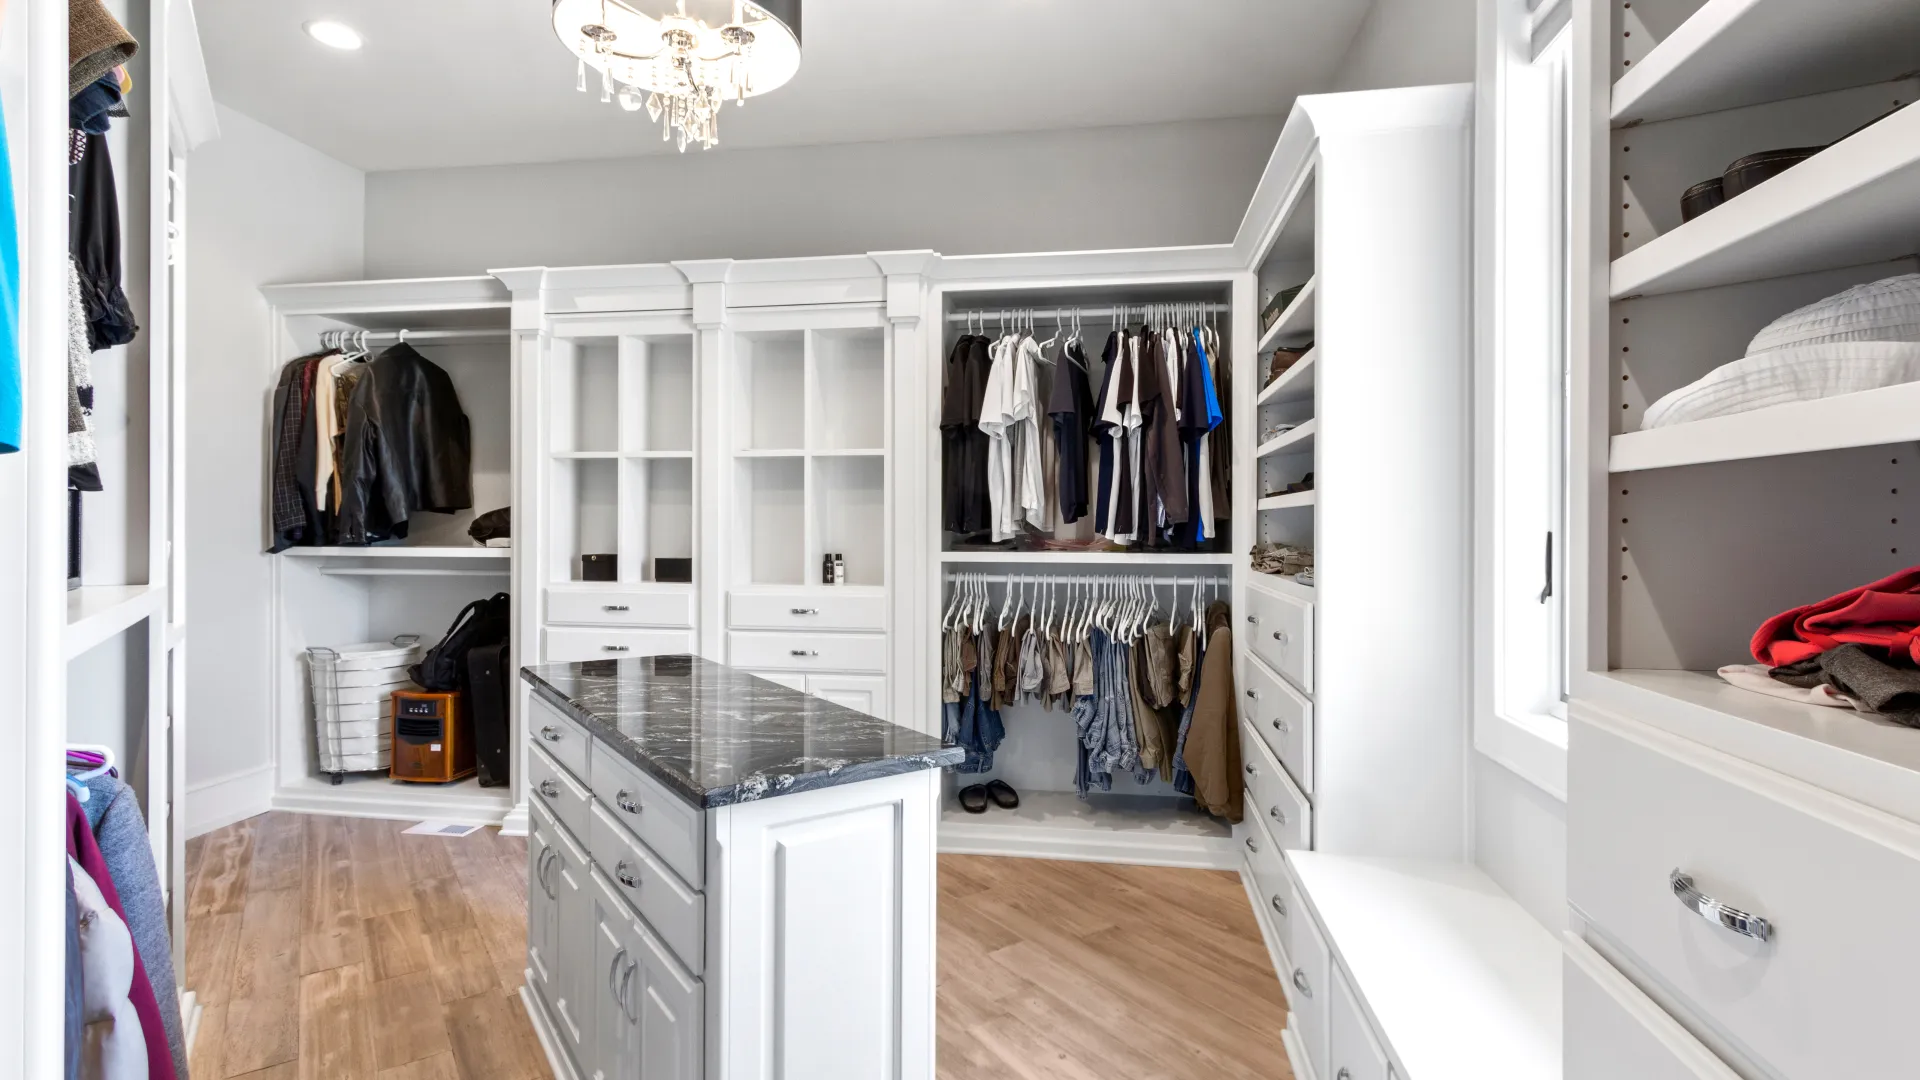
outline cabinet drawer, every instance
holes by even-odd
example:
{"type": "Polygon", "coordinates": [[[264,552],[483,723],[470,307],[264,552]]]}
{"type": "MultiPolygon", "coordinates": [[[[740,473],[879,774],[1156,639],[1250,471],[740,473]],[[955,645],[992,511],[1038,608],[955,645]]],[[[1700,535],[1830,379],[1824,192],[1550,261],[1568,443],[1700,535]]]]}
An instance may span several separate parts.
{"type": "Polygon", "coordinates": [[[550,590],[547,594],[547,620],[552,623],[612,626],[692,627],[693,623],[693,597],[690,585],[687,590],[651,591],[625,591],[614,589],[588,591],[550,590]]]}
{"type": "Polygon", "coordinates": [[[535,695],[529,719],[529,739],[584,783],[589,779],[589,750],[591,739],[584,727],[546,702],[535,695]]]}
{"type": "Polygon", "coordinates": [[[594,796],[611,820],[617,821],[638,836],[656,856],[696,890],[704,887],[705,813],[599,742],[593,745],[591,771],[594,796]]]}
{"type": "Polygon", "coordinates": [[[887,638],[878,634],[832,634],[810,635],[763,632],[729,632],[730,663],[735,667],[803,670],[884,672],[886,667],[887,638]]]}
{"type": "Polygon", "coordinates": [[[1751,765],[1624,719],[1575,717],[1569,761],[1569,900],[1598,931],[1673,992],[1678,1003],[1785,1080],[1905,1075],[1920,1056],[1920,1030],[1912,1024],[1905,989],[1920,966],[1920,940],[1895,913],[1920,892],[1920,828],[1751,765]],[[1769,941],[1741,933],[1694,913],[1703,896],[1769,921],[1769,941]],[[1697,891],[1689,905],[1669,878],[1675,871],[1688,875],[1697,891]]]}
{"type": "Polygon", "coordinates": [[[1285,868],[1284,854],[1260,818],[1258,809],[1250,797],[1245,799],[1246,833],[1255,838],[1255,844],[1245,852],[1251,877],[1261,905],[1261,911],[1272,927],[1283,955],[1290,959],[1293,955],[1292,928],[1296,903],[1290,877],[1285,868]]]}
{"type": "Polygon", "coordinates": [[[1739,1080],[1735,1073],[1594,950],[1579,939],[1569,936],[1563,966],[1563,1033],[1565,1080],[1617,1080],[1626,1076],[1639,1080],[1739,1080]]]}
{"type": "Polygon", "coordinates": [[[584,841],[588,834],[590,793],[587,788],[544,752],[535,747],[528,755],[528,787],[534,801],[545,808],[571,835],[571,839],[585,847],[584,841]]]}
{"type": "Polygon", "coordinates": [[[1250,650],[1272,668],[1308,694],[1313,691],[1313,609],[1310,603],[1270,592],[1256,586],[1246,590],[1247,611],[1240,629],[1247,634],[1250,650]]]}
{"type": "Polygon", "coordinates": [[[697,975],[704,969],[704,896],[684,883],[666,864],[637,840],[602,806],[595,804],[592,809],[591,842],[593,859],[600,872],[671,949],[686,967],[697,975]]]}
{"type": "Polygon", "coordinates": [[[1256,658],[1249,656],[1245,664],[1242,682],[1244,689],[1243,718],[1254,727],[1303,792],[1310,796],[1313,791],[1313,703],[1256,658]]]}
{"type": "Polygon", "coordinates": [[[1342,972],[1336,969],[1331,972],[1331,992],[1328,1004],[1329,1054],[1330,1074],[1345,1080],[1389,1080],[1389,1067],[1386,1055],[1366,1019],[1358,998],[1342,972]]]}
{"type": "Polygon", "coordinates": [[[1292,922],[1294,971],[1287,977],[1286,993],[1296,1032],[1309,1059],[1313,1076],[1330,1078],[1334,1075],[1329,1069],[1328,1001],[1331,991],[1331,962],[1329,949],[1317,924],[1303,904],[1292,922]]]}
{"type": "Polygon", "coordinates": [[[801,672],[761,671],[757,670],[749,672],[753,677],[801,692],[806,692],[808,677],[801,672]]]}
{"type": "Polygon", "coordinates": [[[883,592],[843,594],[833,589],[784,593],[758,592],[737,592],[729,594],[729,627],[740,629],[813,630],[866,630],[881,631],[885,629],[886,597],[883,592]]]}
{"type": "Polygon", "coordinates": [[[1281,849],[1309,849],[1311,845],[1311,805],[1276,760],[1262,739],[1244,719],[1241,726],[1242,755],[1247,798],[1252,802],[1262,824],[1281,849]]]}
{"type": "Polygon", "coordinates": [[[549,628],[545,632],[545,661],[554,663],[577,662],[693,652],[693,635],[687,631],[665,630],[602,630],[549,628]]]}

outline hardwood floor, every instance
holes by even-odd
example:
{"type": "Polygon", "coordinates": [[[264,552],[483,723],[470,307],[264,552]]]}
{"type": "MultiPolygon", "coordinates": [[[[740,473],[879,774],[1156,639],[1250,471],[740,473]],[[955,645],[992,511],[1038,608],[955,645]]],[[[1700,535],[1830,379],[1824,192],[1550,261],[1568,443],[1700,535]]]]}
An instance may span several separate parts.
{"type": "MultiPolygon", "coordinates": [[[[524,1080],[549,1076],[545,1059],[517,995],[524,967],[525,841],[486,830],[461,840],[400,834],[409,823],[272,813],[189,841],[187,986],[205,1006],[191,1065],[194,1080],[524,1080]]],[[[1287,1021],[1283,998],[1238,877],[1232,873],[952,855],[940,857],[938,1043],[940,1080],[1188,1080],[1292,1080],[1278,1036],[1287,1021]]]]}

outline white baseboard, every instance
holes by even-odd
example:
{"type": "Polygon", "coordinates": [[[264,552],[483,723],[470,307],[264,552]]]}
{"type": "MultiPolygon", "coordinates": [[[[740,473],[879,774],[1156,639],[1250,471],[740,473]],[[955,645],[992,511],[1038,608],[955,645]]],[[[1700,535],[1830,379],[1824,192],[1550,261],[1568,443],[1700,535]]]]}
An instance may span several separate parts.
{"type": "Polygon", "coordinates": [[[535,998],[531,985],[533,974],[529,969],[526,973],[526,981],[519,990],[521,1000],[548,1060],[554,1076],[559,1080],[579,1080],[578,1074],[558,1041],[559,1037],[541,1005],[535,998]]]}
{"type": "Polygon", "coordinates": [[[1297,1024],[1291,1012],[1288,1025],[1281,1033],[1282,1043],[1292,1068],[1294,1080],[1317,1080],[1312,1065],[1298,1034],[1297,1024]]]}
{"type": "Polygon", "coordinates": [[[334,786],[315,778],[282,786],[272,793],[271,808],[280,811],[334,816],[398,820],[426,820],[486,826],[501,826],[515,806],[507,788],[454,790],[405,784],[367,783],[334,786]]]}
{"type": "Polygon", "coordinates": [[[257,767],[188,786],[185,799],[185,821],[188,838],[195,837],[266,812],[273,807],[273,769],[269,763],[257,767]]]}
{"type": "Polygon", "coordinates": [[[524,800],[515,804],[500,824],[501,834],[507,836],[528,836],[530,827],[528,805],[524,800]]]}
{"type": "Polygon", "coordinates": [[[203,1008],[197,1000],[197,992],[190,990],[182,990],[179,996],[179,1007],[181,1016],[183,1045],[186,1051],[191,1054],[203,1014],[203,1008]]]}
{"type": "Polygon", "coordinates": [[[1272,920],[1272,914],[1265,898],[1259,893],[1256,880],[1250,869],[1243,862],[1239,872],[1261,934],[1290,1013],[1292,1009],[1292,991],[1290,977],[1293,968],[1287,948],[1281,941],[1272,920]]]}
{"type": "Polygon", "coordinates": [[[1236,843],[1229,837],[1165,836],[1148,833],[1102,833],[1080,828],[1052,828],[943,820],[940,826],[938,848],[941,853],[1117,863],[1195,869],[1238,870],[1240,861],[1236,843]]]}

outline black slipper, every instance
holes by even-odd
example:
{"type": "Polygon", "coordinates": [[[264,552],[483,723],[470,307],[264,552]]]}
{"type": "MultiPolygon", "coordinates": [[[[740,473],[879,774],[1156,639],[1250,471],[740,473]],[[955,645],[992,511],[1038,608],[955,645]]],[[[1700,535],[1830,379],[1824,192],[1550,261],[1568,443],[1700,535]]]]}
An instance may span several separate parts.
{"type": "Polygon", "coordinates": [[[970,814],[984,814],[987,808],[988,796],[988,788],[981,785],[974,785],[959,790],[958,797],[961,808],[970,814]]]}
{"type": "Polygon", "coordinates": [[[990,782],[984,789],[986,795],[990,797],[997,806],[1004,809],[1014,809],[1020,805],[1020,800],[1016,791],[1003,780],[996,779],[990,782]]]}

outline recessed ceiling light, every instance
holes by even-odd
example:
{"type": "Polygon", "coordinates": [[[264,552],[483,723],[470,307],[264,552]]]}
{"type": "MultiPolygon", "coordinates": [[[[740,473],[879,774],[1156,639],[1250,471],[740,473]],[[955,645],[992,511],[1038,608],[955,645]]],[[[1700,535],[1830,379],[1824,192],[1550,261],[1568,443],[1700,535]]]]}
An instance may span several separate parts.
{"type": "Polygon", "coordinates": [[[360,34],[350,27],[338,22],[329,20],[319,20],[306,23],[304,28],[308,35],[323,45],[342,50],[356,50],[362,47],[364,40],[360,34]]]}

